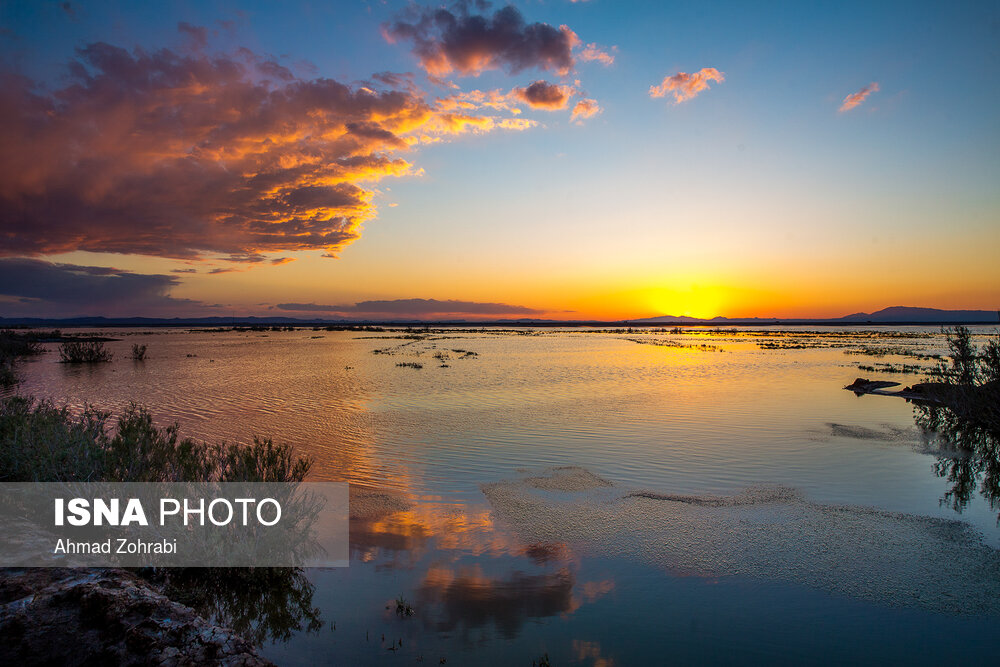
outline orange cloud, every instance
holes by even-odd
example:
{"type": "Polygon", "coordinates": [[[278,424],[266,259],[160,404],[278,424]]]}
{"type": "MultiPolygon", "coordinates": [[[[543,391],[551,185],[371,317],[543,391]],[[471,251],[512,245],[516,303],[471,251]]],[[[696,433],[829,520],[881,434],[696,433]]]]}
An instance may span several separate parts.
{"type": "Polygon", "coordinates": [[[584,119],[589,118],[599,113],[601,109],[596,100],[592,99],[580,99],[575,105],[572,112],[571,120],[580,122],[584,119]]]}
{"type": "MultiPolygon", "coordinates": [[[[579,95],[580,91],[572,86],[552,84],[541,79],[525,87],[513,89],[506,93],[498,89],[488,91],[476,90],[457,92],[437,100],[436,107],[441,113],[442,119],[449,115],[462,118],[471,113],[484,109],[507,112],[515,116],[522,114],[518,104],[525,104],[531,108],[549,110],[558,110],[566,108],[572,96],[579,95]]],[[[495,118],[492,127],[517,130],[526,129],[537,125],[537,121],[515,117],[513,118],[495,118]]],[[[575,105],[572,119],[590,117],[601,110],[595,100],[583,100],[575,105]]]]}
{"type": "Polygon", "coordinates": [[[538,80],[524,88],[515,88],[511,93],[517,98],[532,107],[550,110],[557,110],[565,108],[570,98],[575,92],[573,88],[549,83],[543,80],[538,80]]]}
{"type": "Polygon", "coordinates": [[[672,76],[665,77],[660,85],[650,87],[649,93],[652,98],[660,98],[672,92],[677,104],[696,97],[702,91],[708,88],[708,82],[713,80],[719,82],[724,82],[724,74],[713,68],[704,68],[692,74],[680,72],[672,76]]]}
{"type": "Polygon", "coordinates": [[[608,66],[614,63],[615,57],[611,54],[601,48],[595,43],[590,43],[580,52],[580,60],[585,61],[596,61],[608,66]]]}
{"type": "Polygon", "coordinates": [[[78,59],[69,63],[67,85],[54,91],[21,75],[0,72],[0,143],[5,147],[0,157],[0,256],[35,256],[83,250],[193,259],[222,256],[229,261],[262,261],[262,253],[321,250],[332,256],[359,237],[362,224],[375,215],[372,184],[385,178],[421,173],[400,155],[418,144],[444,140],[457,134],[532,127],[535,122],[498,115],[503,105],[462,112],[439,101],[428,102],[409,80],[384,74],[367,86],[354,87],[326,78],[302,79],[276,62],[244,50],[228,55],[180,54],[168,49],[131,51],[98,42],[79,49],[78,59]],[[404,89],[375,90],[384,80],[402,84],[404,89]]]}
{"type": "Polygon", "coordinates": [[[844,112],[852,109],[860,105],[871,93],[880,91],[878,82],[872,82],[860,90],[845,97],[839,109],[839,112],[844,112]]]}

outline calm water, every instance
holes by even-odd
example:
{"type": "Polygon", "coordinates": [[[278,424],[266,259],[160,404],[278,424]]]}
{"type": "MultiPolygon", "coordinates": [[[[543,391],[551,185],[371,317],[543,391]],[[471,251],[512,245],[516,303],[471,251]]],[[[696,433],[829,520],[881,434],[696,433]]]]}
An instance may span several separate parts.
{"type": "Polygon", "coordinates": [[[79,408],[86,402],[116,412],[129,400],[147,404],[161,424],[180,423],[182,434],[209,440],[246,441],[258,433],[292,445],[316,459],[312,477],[396,491],[410,507],[353,521],[351,567],[305,574],[323,628],[309,630],[302,614],[243,619],[267,638],[264,653],[280,664],[402,662],[529,665],[547,652],[553,664],[616,665],[703,661],[729,663],[912,662],[929,664],[995,655],[1000,646],[997,606],[984,596],[997,582],[998,513],[975,495],[960,514],[942,500],[951,486],[934,472],[937,442],[914,427],[913,407],[901,399],[855,395],[841,388],[859,375],[915,383],[922,376],[858,370],[858,364],[933,365],[916,355],[946,352],[938,330],[914,328],[889,336],[876,332],[775,330],[768,334],[691,331],[682,334],[573,331],[434,333],[407,338],[389,332],[113,332],[115,362],[82,367],[59,364],[55,352],[24,364],[21,391],[79,408]],[[793,503],[758,502],[717,507],[631,497],[637,493],[728,496],[762,484],[795,495],[793,503]],[[577,467],[614,485],[551,489],[525,479],[552,476],[562,466],[577,467]],[[132,343],[148,344],[150,357],[142,363],[126,360],[132,343]],[[398,617],[394,600],[401,595],[417,610],[411,618],[398,617]],[[924,568],[893,583],[892,574],[910,566],[924,568]],[[963,522],[914,520],[915,515],[963,522]],[[949,573],[960,560],[967,574],[949,573]]]}

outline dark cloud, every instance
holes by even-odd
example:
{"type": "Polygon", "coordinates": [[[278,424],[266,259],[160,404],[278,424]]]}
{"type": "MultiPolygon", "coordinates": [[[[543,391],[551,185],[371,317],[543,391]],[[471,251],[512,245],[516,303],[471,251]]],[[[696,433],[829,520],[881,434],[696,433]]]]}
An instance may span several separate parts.
{"type": "Polygon", "coordinates": [[[395,21],[382,27],[388,41],[407,41],[413,43],[413,52],[426,72],[439,78],[455,71],[462,75],[477,75],[485,70],[502,69],[514,74],[532,67],[566,75],[574,66],[573,50],[579,43],[577,36],[566,26],[554,27],[545,23],[527,23],[516,8],[508,5],[489,16],[471,13],[468,3],[458,2],[450,9],[412,7],[395,21]]]}
{"type": "Polygon", "coordinates": [[[541,108],[549,110],[557,110],[565,108],[574,90],[570,87],[551,84],[543,80],[538,80],[524,88],[516,88],[513,92],[516,98],[534,108],[541,108]]]}
{"type": "Polygon", "coordinates": [[[311,303],[288,303],[276,304],[279,309],[290,311],[337,313],[350,315],[422,317],[440,315],[484,315],[489,316],[508,315],[535,315],[544,312],[522,306],[497,303],[412,298],[407,299],[362,301],[352,305],[323,305],[311,303]]]}
{"type": "Polygon", "coordinates": [[[186,314],[204,310],[206,306],[199,301],[172,298],[169,292],[180,283],[179,277],[156,274],[139,274],[113,268],[54,263],[30,258],[0,258],[0,295],[30,301],[30,309],[20,314],[47,316],[91,315],[95,314],[128,316],[146,313],[159,315],[186,314]]]}
{"type": "Polygon", "coordinates": [[[179,31],[188,38],[196,49],[204,49],[208,43],[208,31],[205,27],[195,26],[186,22],[180,22],[177,27],[179,31]]]}
{"type": "MultiPolygon", "coordinates": [[[[377,91],[324,78],[300,79],[278,63],[243,49],[236,54],[207,56],[202,52],[125,50],[102,42],[80,47],[64,86],[53,90],[20,75],[0,72],[0,235],[0,256],[36,256],[81,250],[185,258],[226,255],[232,260],[262,261],[262,253],[320,250],[331,256],[359,237],[361,224],[375,215],[372,182],[410,172],[411,164],[397,155],[415,145],[453,134],[517,126],[512,119],[444,112],[413,89],[377,91]]],[[[205,36],[203,29],[183,24],[180,29],[198,41],[205,36]]]]}

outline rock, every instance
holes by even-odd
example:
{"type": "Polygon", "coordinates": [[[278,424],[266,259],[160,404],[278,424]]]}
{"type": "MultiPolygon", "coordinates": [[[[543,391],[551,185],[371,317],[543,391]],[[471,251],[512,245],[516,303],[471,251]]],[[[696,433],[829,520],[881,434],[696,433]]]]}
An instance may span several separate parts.
{"type": "Polygon", "coordinates": [[[870,380],[863,378],[856,378],[853,383],[843,388],[853,391],[858,395],[869,393],[879,390],[899,385],[899,382],[870,380]]]}
{"type": "Polygon", "coordinates": [[[37,664],[88,665],[92,664],[184,666],[191,665],[214,665],[222,667],[255,667],[273,664],[259,656],[254,646],[231,630],[216,626],[190,609],[163,596],[146,582],[127,571],[115,569],[38,569],[0,570],[0,664],[32,665],[37,664]]]}

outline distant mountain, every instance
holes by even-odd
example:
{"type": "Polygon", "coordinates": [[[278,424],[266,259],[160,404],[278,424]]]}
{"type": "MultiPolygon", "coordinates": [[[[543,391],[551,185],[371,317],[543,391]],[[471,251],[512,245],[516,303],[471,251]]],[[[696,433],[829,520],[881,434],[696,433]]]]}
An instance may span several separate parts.
{"type": "Polygon", "coordinates": [[[874,323],[905,322],[934,323],[1000,323],[1000,312],[996,311],[976,310],[945,310],[930,308],[899,306],[893,306],[871,313],[855,313],[839,319],[843,322],[870,322],[874,323]]]}
{"type": "Polygon", "coordinates": [[[205,317],[183,318],[117,317],[30,318],[24,317],[0,318],[0,328],[12,326],[55,327],[103,327],[116,326],[179,327],[272,326],[279,325],[302,326],[344,326],[367,325],[407,326],[442,325],[449,326],[530,326],[545,327],[578,326],[667,325],[675,324],[708,325],[837,324],[1000,324],[1000,312],[984,310],[944,310],[929,308],[894,306],[871,313],[858,313],[836,318],[735,318],[719,317],[703,319],[686,316],[665,316],[613,321],[533,319],[529,318],[486,320],[359,319],[327,318],[306,319],[279,316],[273,317],[205,317]]]}
{"type": "Polygon", "coordinates": [[[776,323],[793,324],[825,323],[830,324],[842,323],[849,324],[859,323],[896,324],[1000,324],[1000,312],[983,310],[945,310],[930,308],[899,306],[893,306],[871,313],[856,313],[842,317],[826,318],[735,318],[717,317],[710,319],[703,319],[680,316],[663,316],[631,320],[635,324],[667,324],[671,323],[684,324],[772,324],[776,323]]]}

